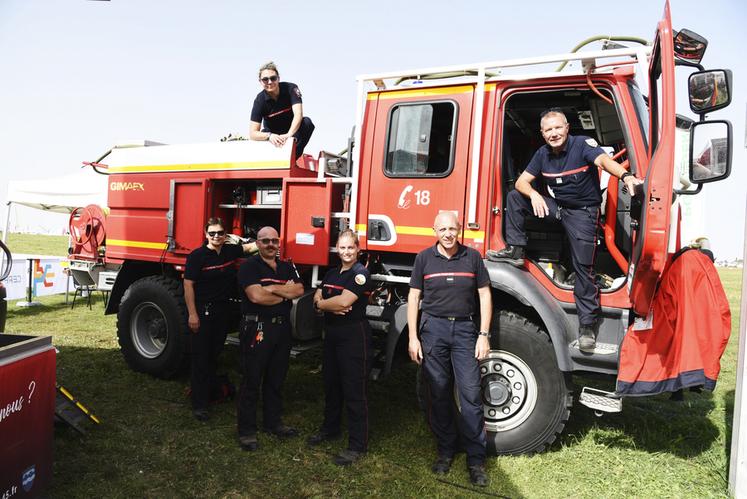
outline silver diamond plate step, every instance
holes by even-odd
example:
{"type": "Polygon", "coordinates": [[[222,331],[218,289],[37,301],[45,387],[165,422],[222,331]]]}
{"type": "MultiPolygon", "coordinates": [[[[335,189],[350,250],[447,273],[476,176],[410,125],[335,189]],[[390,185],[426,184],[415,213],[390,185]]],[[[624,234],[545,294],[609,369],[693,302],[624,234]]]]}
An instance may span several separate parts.
{"type": "Polygon", "coordinates": [[[622,398],[615,397],[614,393],[588,387],[584,387],[579,397],[579,402],[584,405],[598,412],[615,413],[622,411],[622,398]]]}
{"type": "MultiPolygon", "coordinates": [[[[616,354],[618,351],[618,346],[615,344],[602,343],[598,342],[597,341],[593,354],[603,355],[607,355],[616,354]]],[[[574,340],[569,346],[572,348],[579,350],[578,345],[578,340],[574,340]]]]}

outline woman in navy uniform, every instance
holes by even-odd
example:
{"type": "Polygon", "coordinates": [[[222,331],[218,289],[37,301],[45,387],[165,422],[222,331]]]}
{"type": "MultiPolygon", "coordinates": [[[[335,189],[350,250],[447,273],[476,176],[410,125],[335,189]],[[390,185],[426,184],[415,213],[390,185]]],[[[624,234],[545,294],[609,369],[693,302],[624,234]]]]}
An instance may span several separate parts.
{"type": "Polygon", "coordinates": [[[251,111],[250,132],[250,139],[258,141],[268,141],[277,147],[282,147],[288,139],[292,138],[296,139],[295,157],[300,158],[313,132],[315,127],[311,119],[303,114],[302,98],[300,90],[295,83],[280,81],[278,69],[273,62],[268,62],[259,69],[259,80],[263,88],[256,97],[251,111]]]}
{"type": "Polygon", "coordinates": [[[229,298],[236,295],[236,271],[237,261],[243,254],[256,250],[256,245],[252,243],[240,245],[226,244],[227,237],[223,221],[219,218],[210,218],[205,225],[205,244],[191,252],[187,257],[184,276],[184,296],[188,313],[188,326],[192,333],[191,338],[191,393],[193,414],[199,421],[205,421],[209,418],[207,409],[210,398],[210,391],[219,387],[216,375],[217,360],[226,338],[229,326],[229,298]]]}
{"type": "Polygon", "coordinates": [[[341,232],[336,245],[341,264],[328,271],[314,297],[314,307],[324,313],[325,335],[323,353],[323,377],[325,393],[324,420],[319,432],[308,439],[309,445],[316,445],[340,436],[343,401],[346,410],[349,436],[348,447],[333,458],[333,463],[342,466],[351,465],[366,453],[368,444],[368,412],[367,383],[372,361],[372,338],[369,324],[365,317],[371,283],[370,272],[358,262],[359,246],[357,235],[350,229],[341,232]]]}

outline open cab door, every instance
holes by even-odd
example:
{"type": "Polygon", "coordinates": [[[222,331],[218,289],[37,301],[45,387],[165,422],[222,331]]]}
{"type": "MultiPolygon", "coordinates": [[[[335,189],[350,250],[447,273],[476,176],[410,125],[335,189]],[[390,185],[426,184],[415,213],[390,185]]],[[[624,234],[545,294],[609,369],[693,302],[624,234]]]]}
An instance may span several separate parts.
{"type": "Polygon", "coordinates": [[[641,212],[638,231],[629,268],[629,295],[636,315],[643,317],[648,316],[657,284],[667,260],[674,171],[675,131],[675,71],[673,37],[669,4],[669,0],[665,2],[663,18],[659,21],[649,68],[649,111],[650,115],[649,138],[649,167],[638,175],[645,174],[643,189],[635,191],[641,205],[641,212]]]}

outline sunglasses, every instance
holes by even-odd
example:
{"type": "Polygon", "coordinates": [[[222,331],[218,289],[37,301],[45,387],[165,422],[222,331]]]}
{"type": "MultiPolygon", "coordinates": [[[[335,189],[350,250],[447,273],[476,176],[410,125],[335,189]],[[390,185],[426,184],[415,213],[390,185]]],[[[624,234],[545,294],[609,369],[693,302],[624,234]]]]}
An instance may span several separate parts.
{"type": "Polygon", "coordinates": [[[259,242],[264,245],[268,245],[272,244],[274,245],[278,245],[280,241],[278,238],[262,238],[257,240],[259,242]]]}
{"type": "Polygon", "coordinates": [[[225,231],[223,230],[219,231],[208,231],[207,234],[211,237],[216,237],[216,236],[220,237],[225,235],[225,231]]]}
{"type": "Polygon", "coordinates": [[[269,77],[264,77],[260,78],[260,81],[263,83],[267,84],[273,82],[273,83],[277,81],[278,80],[278,76],[271,76],[269,77]]]}

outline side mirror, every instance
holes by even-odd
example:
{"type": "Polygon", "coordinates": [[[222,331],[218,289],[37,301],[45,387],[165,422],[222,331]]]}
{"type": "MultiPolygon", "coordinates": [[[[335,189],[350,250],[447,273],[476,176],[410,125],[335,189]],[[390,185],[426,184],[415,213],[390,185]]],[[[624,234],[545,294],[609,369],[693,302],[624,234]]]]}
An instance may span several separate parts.
{"type": "Polygon", "coordinates": [[[702,59],[708,44],[707,39],[688,29],[682,29],[674,35],[674,53],[677,58],[695,64],[699,64],[702,59]]]}
{"type": "Polygon", "coordinates": [[[688,81],[689,99],[690,108],[694,113],[702,115],[725,107],[729,105],[731,101],[731,88],[732,74],[731,70],[718,69],[692,73],[689,77],[688,81]]]}
{"type": "Polygon", "coordinates": [[[731,169],[732,141],[732,127],[730,122],[725,120],[695,122],[690,129],[690,147],[689,151],[690,161],[689,177],[691,182],[698,184],[708,183],[720,180],[729,176],[731,169]]]}

